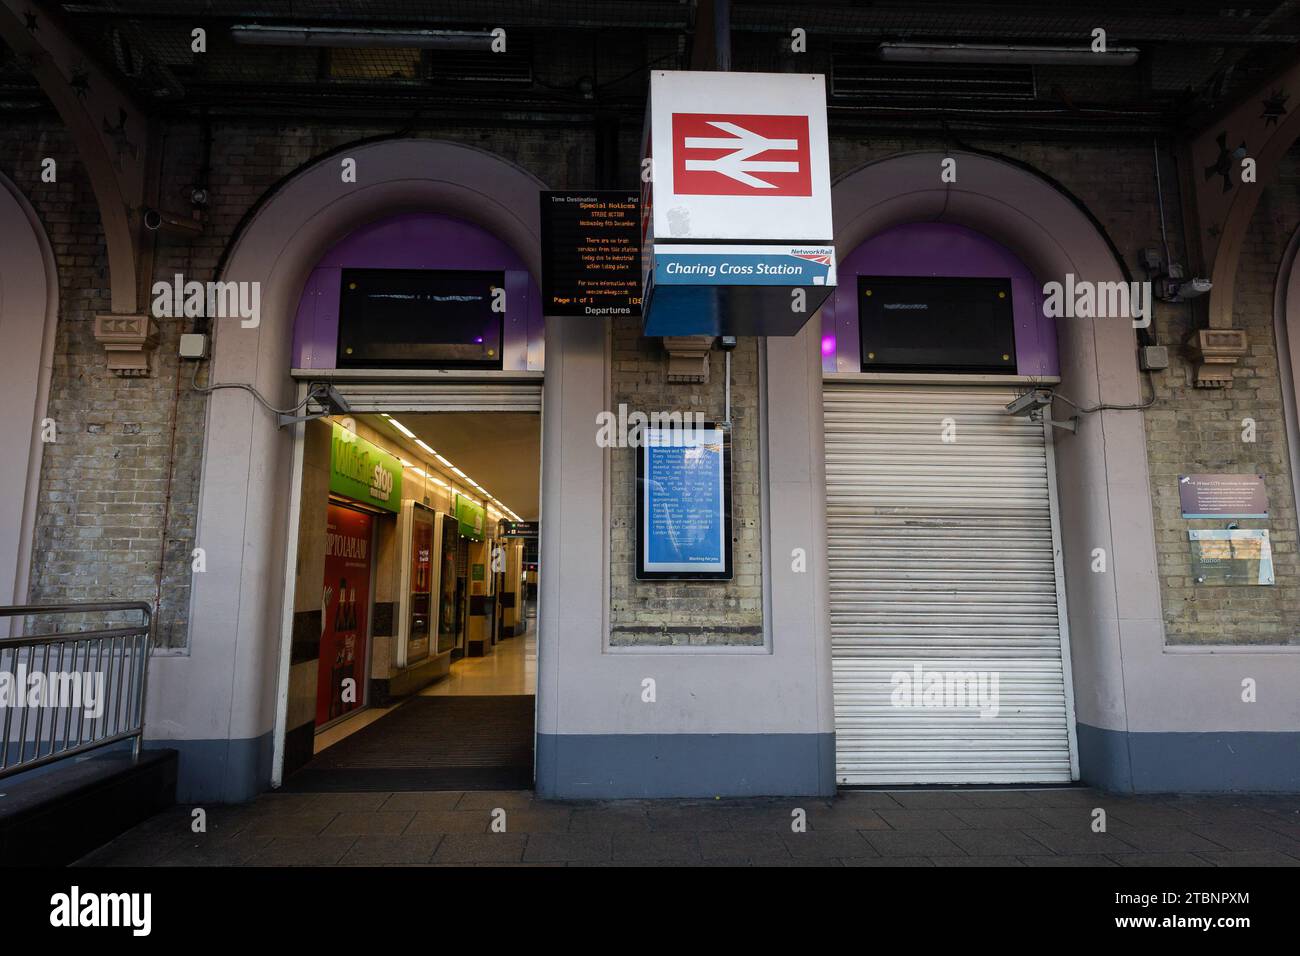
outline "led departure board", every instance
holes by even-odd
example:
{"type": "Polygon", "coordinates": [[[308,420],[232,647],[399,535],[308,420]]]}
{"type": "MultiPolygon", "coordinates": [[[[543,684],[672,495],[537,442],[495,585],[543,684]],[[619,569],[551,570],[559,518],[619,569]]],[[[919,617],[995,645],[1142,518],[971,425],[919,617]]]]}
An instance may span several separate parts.
{"type": "Polygon", "coordinates": [[[563,316],[639,316],[641,312],[641,284],[639,194],[635,191],[542,192],[541,209],[543,251],[543,307],[545,314],[563,316]]]}

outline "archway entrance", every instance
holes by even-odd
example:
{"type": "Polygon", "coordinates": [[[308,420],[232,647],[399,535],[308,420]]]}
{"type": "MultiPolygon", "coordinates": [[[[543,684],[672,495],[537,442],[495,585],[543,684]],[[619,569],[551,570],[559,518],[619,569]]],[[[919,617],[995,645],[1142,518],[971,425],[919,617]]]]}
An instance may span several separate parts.
{"type": "Polygon", "coordinates": [[[298,490],[288,695],[284,771],[293,789],[498,789],[532,784],[536,670],[536,626],[529,630],[527,586],[536,587],[539,519],[542,318],[539,286],[516,251],[478,224],[432,212],[414,212],[366,223],[333,246],[314,266],[296,310],[292,364],[301,388],[330,386],[337,414],[306,423],[291,485],[298,490]]]}
{"type": "Polygon", "coordinates": [[[840,260],[838,309],[858,321],[840,323],[824,366],[835,369],[824,383],[828,560],[838,780],[840,784],[1061,783],[1077,777],[1052,432],[1045,423],[1006,413],[1019,392],[1059,381],[1054,328],[1041,311],[1041,284],[1013,254],[976,231],[950,223],[901,224],[875,236],[840,260]]]}
{"type": "MultiPolygon", "coordinates": [[[[1133,488],[1148,488],[1141,411],[1112,409],[1088,416],[1076,432],[1038,433],[1024,455],[1005,452],[1030,436],[1003,406],[1035,381],[1048,381],[1079,404],[1133,405],[1142,400],[1131,321],[1062,319],[1052,328],[1035,330],[1014,318],[1015,346],[999,349],[978,368],[876,368],[861,341],[858,274],[841,270],[836,298],[824,310],[821,344],[826,403],[828,546],[834,551],[845,507],[907,517],[907,506],[954,505],[952,514],[920,516],[944,535],[985,536],[974,551],[939,547],[958,565],[940,582],[923,566],[909,576],[906,565],[876,554],[878,569],[909,595],[926,581],[943,591],[928,608],[890,594],[885,581],[866,581],[869,593],[840,606],[840,629],[858,627],[860,643],[879,657],[889,645],[923,668],[946,658],[957,675],[997,670],[1010,684],[1002,689],[1003,725],[965,739],[935,727],[925,706],[906,712],[893,708],[893,660],[875,694],[855,695],[836,663],[837,780],[844,783],[1056,782],[1106,773],[1117,756],[1103,749],[1127,727],[1123,667],[1126,643],[1144,639],[1160,618],[1152,515],[1133,488]],[[853,479],[835,442],[869,443],[911,428],[910,444],[874,458],[875,479],[853,479]],[[982,460],[973,471],[961,464],[935,471],[925,462],[956,449],[982,460]],[[865,401],[862,390],[872,394],[902,389],[925,390],[930,402],[865,401]],[[1003,606],[982,621],[961,591],[975,585],[985,604],[1003,606]],[[1025,334],[1052,341],[1051,355],[1020,354],[1025,334]],[[858,414],[847,440],[842,412],[848,394],[858,414]],[[992,508],[991,494],[1004,506],[988,527],[972,521],[992,508]],[[958,490],[974,476],[989,483],[983,497],[958,490]],[[1097,548],[1112,562],[1105,576],[1091,573],[1097,548]],[[944,418],[954,420],[956,445],[941,444],[944,418]],[[1040,562],[1015,568],[1012,551],[1040,562]],[[893,489],[908,501],[876,500],[893,489]],[[928,409],[934,422],[916,420],[917,409],[928,409]],[[876,755],[855,764],[850,751],[876,755]],[[1042,644],[1042,653],[1029,653],[1025,642],[1042,644]],[[961,445],[963,420],[971,440],[961,445]],[[1068,737],[1078,733],[1077,757],[1068,737]],[[1041,535],[1031,528],[1041,513],[1041,535]]],[[[1126,277],[1103,234],[1073,198],[1029,169],[992,156],[960,153],[909,153],[871,164],[841,178],[833,188],[837,247],[847,253],[902,223],[940,223],[975,231],[1021,262],[1030,279],[1012,298],[1031,297],[1030,316],[1047,281],[1124,281],[1126,277]],[[955,158],[958,182],[944,184],[939,172],[955,158]]],[[[929,262],[909,276],[1012,276],[1012,271],[953,272],[942,262],[929,262]]],[[[903,549],[927,546],[913,520],[897,544],[903,549]]],[[[832,632],[836,630],[836,581],[830,581],[832,632]]],[[[871,554],[858,554],[858,572],[871,565],[871,554]]]]}
{"type": "MultiPolygon", "coordinates": [[[[7,489],[0,512],[0,604],[26,604],[41,455],[44,444],[41,436],[50,382],[53,347],[58,310],[58,287],[53,253],[34,210],[12,182],[0,174],[0,233],[6,236],[5,253],[0,259],[0,336],[6,344],[0,368],[0,400],[7,412],[0,422],[0,442],[7,452],[0,460],[0,487],[7,489]]],[[[10,621],[0,621],[0,637],[9,633],[10,621]]]]}
{"type": "MultiPolygon", "coordinates": [[[[164,698],[158,711],[172,714],[173,726],[158,736],[226,741],[223,794],[237,800],[283,779],[290,706],[296,568],[292,558],[299,531],[296,507],[285,508],[286,499],[299,493],[292,480],[301,470],[304,438],[301,425],[285,428],[236,388],[213,392],[208,410],[197,542],[205,551],[208,571],[194,580],[190,655],[158,661],[157,695],[164,698]]],[[[261,322],[217,321],[208,381],[249,383],[283,409],[300,401],[300,380],[358,380],[354,370],[301,368],[293,330],[300,300],[317,263],[328,250],[360,227],[397,215],[428,211],[479,227],[511,250],[534,283],[540,275],[538,179],[502,159],[469,146],[430,140],[384,140],[348,147],[291,176],[250,216],[228,253],[221,280],[257,283],[261,291],[261,322]],[[343,182],[339,170],[343,158],[356,163],[357,182],[343,182]]],[[[541,390],[541,373],[480,369],[442,375],[443,384],[527,380],[534,393],[541,390]]],[[[402,376],[364,374],[360,381],[394,382],[402,376]]],[[[424,370],[425,381],[439,376],[435,370],[424,370]]]]}
{"type": "Polygon", "coordinates": [[[295,790],[450,790],[531,788],[533,778],[537,646],[536,591],[540,571],[536,547],[540,498],[540,386],[458,386],[455,400],[437,386],[412,382],[381,389],[360,383],[337,387],[352,412],[306,423],[300,469],[294,619],[285,786],[295,790]],[[387,470],[382,488],[349,482],[347,471],[357,461],[387,470]]]}

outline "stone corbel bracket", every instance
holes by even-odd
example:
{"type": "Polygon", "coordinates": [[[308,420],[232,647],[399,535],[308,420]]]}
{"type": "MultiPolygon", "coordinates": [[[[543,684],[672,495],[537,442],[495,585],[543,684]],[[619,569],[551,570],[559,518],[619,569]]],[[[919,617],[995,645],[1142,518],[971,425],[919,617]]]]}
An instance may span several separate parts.
{"type": "Polygon", "coordinates": [[[666,336],[662,338],[663,346],[668,355],[667,381],[672,382],[697,383],[707,383],[709,379],[709,355],[713,347],[714,336],[666,336]]]}
{"type": "Polygon", "coordinates": [[[108,369],[120,377],[148,377],[151,373],[151,356],[159,341],[159,330],[155,321],[148,315],[109,315],[95,315],[94,326],[94,338],[106,351],[108,369]]]}
{"type": "Polygon", "coordinates": [[[1249,352],[1247,334],[1244,330],[1228,329],[1204,329],[1198,331],[1190,344],[1191,355],[1196,362],[1194,384],[1196,388],[1222,388],[1231,387],[1233,383],[1233,371],[1241,357],[1249,352]]]}

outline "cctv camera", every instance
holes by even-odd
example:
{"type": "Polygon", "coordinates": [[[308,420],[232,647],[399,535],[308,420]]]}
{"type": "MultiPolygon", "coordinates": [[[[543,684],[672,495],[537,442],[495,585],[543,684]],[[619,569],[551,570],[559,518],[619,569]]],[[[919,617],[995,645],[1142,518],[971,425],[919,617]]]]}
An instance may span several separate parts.
{"type": "Polygon", "coordinates": [[[325,414],[338,415],[350,414],[351,409],[349,404],[333,385],[326,383],[319,383],[314,389],[312,397],[322,409],[325,414]]]}
{"type": "Polygon", "coordinates": [[[1189,280],[1165,279],[1163,283],[1164,289],[1161,298],[1165,301],[1176,303],[1184,302],[1196,298],[1209,292],[1213,286],[1212,280],[1205,278],[1195,277],[1189,280]]]}
{"type": "Polygon", "coordinates": [[[1036,388],[1019,395],[1016,399],[1006,405],[1006,410],[1009,415],[1020,417],[1025,417],[1043,408],[1051,406],[1052,400],[1052,392],[1048,389],[1036,388]]]}

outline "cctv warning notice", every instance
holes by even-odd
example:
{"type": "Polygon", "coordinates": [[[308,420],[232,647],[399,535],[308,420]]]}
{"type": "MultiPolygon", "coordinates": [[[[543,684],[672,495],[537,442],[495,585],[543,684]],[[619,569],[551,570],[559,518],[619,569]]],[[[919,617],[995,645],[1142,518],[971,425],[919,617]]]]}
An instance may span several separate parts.
{"type": "Polygon", "coordinates": [[[641,315],[640,198],[636,191],[542,192],[541,215],[543,250],[543,308],[546,315],[573,316],[637,316],[641,315]]]}

